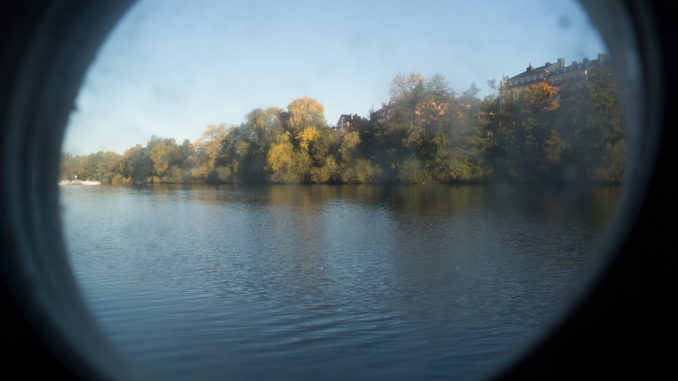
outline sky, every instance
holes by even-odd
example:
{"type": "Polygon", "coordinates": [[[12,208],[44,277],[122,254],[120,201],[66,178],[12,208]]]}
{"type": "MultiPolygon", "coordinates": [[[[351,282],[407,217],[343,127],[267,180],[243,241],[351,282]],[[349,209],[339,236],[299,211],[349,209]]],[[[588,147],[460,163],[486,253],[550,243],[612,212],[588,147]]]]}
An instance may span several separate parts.
{"type": "Polygon", "coordinates": [[[568,64],[607,51],[599,35],[578,3],[571,0],[467,1],[424,0],[418,1],[312,1],[140,0],[131,7],[104,43],[87,73],[68,124],[63,151],[81,155],[101,151],[123,152],[136,144],[145,144],[153,135],[195,142],[209,125],[242,123],[247,113],[256,108],[279,107],[285,109],[293,99],[306,96],[317,99],[324,107],[327,122],[334,126],[341,114],[355,113],[368,118],[370,109],[377,109],[389,99],[389,88],[395,76],[417,72],[428,77],[440,72],[454,91],[460,94],[474,83],[481,89],[480,97],[491,94],[486,81],[519,74],[531,63],[535,67],[564,58],[568,64]]]}

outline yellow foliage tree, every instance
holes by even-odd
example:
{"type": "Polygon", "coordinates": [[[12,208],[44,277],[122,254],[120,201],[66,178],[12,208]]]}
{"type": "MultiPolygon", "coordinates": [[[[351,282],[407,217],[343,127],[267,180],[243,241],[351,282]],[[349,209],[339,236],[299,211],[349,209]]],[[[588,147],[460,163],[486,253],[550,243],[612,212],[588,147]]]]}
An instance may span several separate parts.
{"type": "Polygon", "coordinates": [[[217,126],[210,125],[205,132],[194,144],[195,152],[188,157],[189,161],[193,167],[190,172],[195,182],[201,183],[206,181],[212,172],[215,170],[216,162],[220,153],[220,147],[222,142],[228,135],[228,131],[231,127],[225,124],[221,124],[217,126]]]}
{"type": "Polygon", "coordinates": [[[282,173],[285,167],[290,166],[293,161],[293,147],[289,140],[288,135],[284,134],[278,136],[276,142],[272,144],[268,153],[267,158],[268,164],[274,173],[282,173]]]}
{"type": "Polygon", "coordinates": [[[312,126],[313,127],[308,127],[303,130],[301,134],[298,135],[297,139],[299,140],[299,144],[303,149],[308,151],[309,147],[309,144],[316,140],[320,137],[320,132],[316,127],[312,126]]]}
{"type": "Polygon", "coordinates": [[[276,142],[272,144],[267,156],[267,163],[271,171],[271,180],[275,182],[290,183],[297,183],[306,181],[311,171],[311,159],[307,152],[296,150],[289,139],[289,135],[287,133],[279,135],[276,139],[276,142]]]}
{"type": "Polygon", "coordinates": [[[165,143],[161,142],[154,145],[150,153],[150,157],[153,162],[156,174],[160,177],[164,176],[169,166],[169,159],[170,161],[169,152],[169,148],[165,143]]]}
{"type": "Polygon", "coordinates": [[[306,128],[313,126],[320,126],[325,124],[324,112],[324,108],[316,99],[306,97],[296,99],[290,103],[287,107],[289,115],[289,126],[291,130],[298,134],[306,128]]]}

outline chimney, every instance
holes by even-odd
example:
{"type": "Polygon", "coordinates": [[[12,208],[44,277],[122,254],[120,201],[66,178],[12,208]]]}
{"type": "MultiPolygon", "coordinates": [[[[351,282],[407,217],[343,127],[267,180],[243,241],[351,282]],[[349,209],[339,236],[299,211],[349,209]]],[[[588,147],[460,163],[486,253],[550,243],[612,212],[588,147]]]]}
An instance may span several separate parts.
{"type": "Polygon", "coordinates": [[[564,58],[558,58],[558,64],[560,68],[564,67],[565,66],[565,62],[564,58]]]}
{"type": "Polygon", "coordinates": [[[588,58],[584,58],[583,60],[583,64],[585,64],[585,65],[589,63],[589,59],[588,58]]]}
{"type": "Polygon", "coordinates": [[[552,64],[550,62],[546,62],[545,65],[545,66],[549,66],[552,64]]]}

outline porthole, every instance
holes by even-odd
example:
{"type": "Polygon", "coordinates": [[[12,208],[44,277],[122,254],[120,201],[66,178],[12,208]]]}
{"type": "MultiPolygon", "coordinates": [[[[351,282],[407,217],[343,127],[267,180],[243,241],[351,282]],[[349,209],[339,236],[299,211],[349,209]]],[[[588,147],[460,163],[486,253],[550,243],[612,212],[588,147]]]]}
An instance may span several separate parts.
{"type": "MultiPolygon", "coordinates": [[[[45,344],[49,351],[60,353],[57,357],[60,362],[68,364],[68,370],[79,372],[83,377],[94,377],[98,374],[114,378],[134,377],[124,373],[126,368],[115,355],[116,349],[109,348],[107,342],[111,336],[110,325],[108,331],[109,338],[99,334],[98,324],[106,325],[100,321],[96,323],[90,319],[87,311],[92,305],[85,307],[61,251],[60,220],[56,187],[57,175],[54,170],[54,161],[60,149],[60,139],[65,123],[70,100],[75,98],[79,81],[92,57],[95,47],[101,40],[105,30],[124,9],[123,5],[71,7],[55,5],[50,8],[55,16],[46,25],[47,30],[63,31],[53,35],[54,41],[64,41],[67,53],[42,40],[25,54],[27,62],[43,62],[38,70],[24,64],[19,70],[13,85],[12,101],[4,125],[3,165],[10,181],[3,185],[3,202],[8,212],[3,224],[8,227],[9,237],[7,241],[17,255],[3,262],[3,271],[16,271],[15,276],[7,278],[7,289],[24,299],[23,303],[14,302],[32,327],[37,327],[41,319],[44,325],[38,332],[39,342],[45,344]],[[81,18],[109,22],[98,25],[84,22],[67,27],[60,23],[49,24],[55,20],[80,20],[81,18]],[[51,94],[63,94],[64,103],[53,104],[51,94]],[[85,38],[82,32],[91,28],[100,32],[85,38]],[[89,48],[89,53],[72,45],[81,40],[84,46],[89,48]],[[40,96],[34,89],[38,82],[43,92],[40,96]],[[58,72],[67,74],[60,77],[54,74],[58,72]],[[62,70],[71,66],[72,72],[62,70]],[[79,333],[85,331],[90,333],[84,336],[79,333]],[[69,66],[73,61],[80,65],[69,66]],[[55,57],[44,61],[43,57],[55,57]],[[53,255],[55,246],[58,255],[53,255]],[[40,111],[30,113],[28,109],[40,111]],[[51,154],[42,156],[39,152],[51,154]],[[50,114],[56,118],[46,118],[50,114]],[[32,175],[22,176],[24,172],[32,175]]],[[[647,111],[653,105],[643,104],[625,107],[627,125],[640,125],[642,120],[649,127],[648,131],[629,129],[628,135],[634,142],[629,148],[634,161],[627,174],[640,180],[627,187],[622,195],[625,205],[618,215],[629,219],[617,218],[610,228],[612,239],[602,244],[605,251],[615,251],[620,243],[619,237],[629,230],[636,213],[640,198],[644,196],[645,181],[643,177],[648,171],[646,165],[651,165],[652,152],[656,138],[651,130],[652,120],[647,111]],[[649,160],[639,160],[639,156],[649,160]]],[[[617,75],[622,75],[627,85],[621,93],[623,101],[646,99],[654,100],[653,96],[654,77],[643,77],[643,72],[639,68],[656,58],[644,51],[636,51],[635,36],[624,22],[625,13],[619,13],[619,24],[614,27],[630,33],[613,38],[607,35],[608,46],[614,58],[618,52],[631,52],[631,57],[643,57],[649,61],[638,60],[616,61],[614,69],[617,75]]],[[[413,368],[407,366],[397,369],[407,375],[424,374],[430,376],[435,371],[444,373],[454,361],[453,357],[445,358],[423,373],[411,373],[413,368]]],[[[390,195],[377,192],[376,210],[380,202],[388,201],[398,203],[399,191],[395,191],[390,195]]],[[[214,194],[199,191],[196,200],[206,205],[223,200],[213,198],[214,194]]],[[[432,316],[419,316],[426,310],[423,305],[409,312],[425,321],[439,317],[439,313],[432,316]]],[[[245,300],[245,306],[265,307],[266,294],[262,299],[245,300]]],[[[287,202],[303,192],[295,191],[277,198],[287,202]]],[[[365,292],[383,292],[378,282],[364,289],[365,292]]],[[[407,365],[413,354],[400,352],[397,357],[407,365]]],[[[342,361],[342,366],[349,371],[364,372],[366,367],[358,366],[345,368],[347,364],[342,361]]],[[[353,198],[362,197],[367,187],[347,196],[353,198]]],[[[167,202],[176,202],[175,195],[159,195],[167,202]]],[[[403,209],[392,209],[393,213],[408,213],[408,206],[399,206],[403,209]]],[[[314,320],[309,332],[316,332],[321,321],[314,320]]],[[[366,350],[360,357],[360,361],[376,353],[366,350]]],[[[418,262],[407,262],[400,269],[418,266],[418,262]]],[[[327,269],[338,264],[325,257],[327,269]]],[[[346,359],[346,351],[336,353],[337,359],[346,359]]],[[[597,21],[596,6],[591,6],[592,18],[597,21]]],[[[603,260],[596,265],[606,269],[608,261],[603,260]]],[[[421,247],[423,255],[433,252],[429,248],[421,247]]],[[[399,316],[385,316],[386,321],[397,320],[399,316]]],[[[476,257],[464,265],[471,266],[480,258],[476,257]]],[[[304,316],[294,315],[297,323],[303,321],[304,316]]],[[[577,297],[582,298],[587,294],[580,289],[577,297]]],[[[266,368],[259,363],[258,368],[266,375],[266,368]]],[[[444,346],[437,348],[443,353],[450,349],[444,346]]],[[[331,310],[335,307],[324,305],[317,307],[331,310]]],[[[78,196],[84,205],[89,202],[86,198],[78,196]]],[[[603,33],[611,26],[601,25],[603,33]]],[[[464,298],[462,294],[457,302],[464,304],[464,298]]],[[[439,329],[449,328],[454,325],[441,325],[439,329]]],[[[564,308],[561,313],[569,315],[569,309],[564,308]]],[[[277,324],[273,324],[264,330],[274,329],[277,324]]],[[[252,330],[246,337],[257,336],[252,330]]],[[[116,318],[108,315],[107,319],[120,319],[119,314],[116,318]]],[[[165,311],[170,316],[178,311],[165,311]]],[[[373,360],[379,364],[380,357],[376,356],[373,360]]],[[[557,325],[559,321],[553,321],[549,327],[557,325]]],[[[425,198],[433,197],[428,190],[425,198]]],[[[584,283],[590,285],[595,277],[584,283]]],[[[367,231],[370,226],[363,226],[362,230],[367,231]]],[[[101,311],[95,311],[95,316],[100,316],[101,311]]],[[[78,242],[88,243],[81,237],[78,242]]],[[[152,234],[163,235],[159,230],[152,234]]],[[[152,258],[135,258],[141,261],[152,258]]],[[[417,247],[411,247],[412,252],[417,251],[417,247]]],[[[321,277],[319,282],[329,282],[321,277]]],[[[253,226],[262,226],[256,221],[253,226]]],[[[301,266],[298,271],[307,271],[301,266]]],[[[332,331],[337,326],[326,328],[332,331]]],[[[119,305],[106,308],[120,308],[119,305]]],[[[110,211],[106,206],[101,210],[110,211]]],[[[351,275],[343,271],[343,276],[351,275]]],[[[412,219],[411,224],[419,223],[412,219]]],[[[309,295],[304,292],[298,296],[309,295]]],[[[375,328],[365,327],[368,331],[375,328]]],[[[537,199],[530,202],[542,202],[537,199]]],[[[378,212],[374,218],[381,216],[378,212]]],[[[322,377],[321,373],[313,374],[322,377]]],[[[429,210],[437,210],[438,206],[429,210]]],[[[341,243],[340,236],[337,244],[341,243]]]]}

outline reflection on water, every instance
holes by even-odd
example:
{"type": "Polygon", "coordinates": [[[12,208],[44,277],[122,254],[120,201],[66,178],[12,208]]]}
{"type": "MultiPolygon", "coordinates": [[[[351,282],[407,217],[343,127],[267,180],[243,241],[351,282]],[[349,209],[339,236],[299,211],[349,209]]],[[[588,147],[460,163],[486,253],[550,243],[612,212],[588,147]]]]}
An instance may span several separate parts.
{"type": "Polygon", "coordinates": [[[565,191],[468,186],[313,186],[219,187],[185,186],[62,188],[63,220],[73,268],[96,319],[123,353],[148,376],[165,379],[325,377],[330,378],[404,378],[441,377],[470,380],[515,356],[550,324],[594,262],[595,249],[618,198],[618,187],[605,187],[573,195],[565,191]]]}

